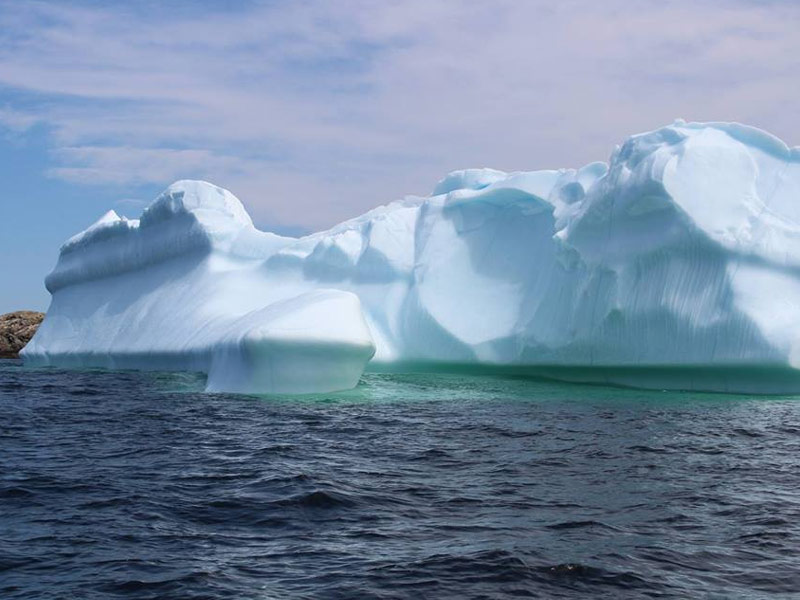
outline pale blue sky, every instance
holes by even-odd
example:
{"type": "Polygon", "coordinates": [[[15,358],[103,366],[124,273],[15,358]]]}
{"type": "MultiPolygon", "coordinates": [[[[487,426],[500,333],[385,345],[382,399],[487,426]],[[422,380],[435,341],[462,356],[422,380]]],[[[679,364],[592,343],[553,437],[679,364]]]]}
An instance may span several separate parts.
{"type": "Polygon", "coordinates": [[[41,281],[56,261],[59,244],[111,208],[134,218],[162,188],[179,178],[206,178],[235,192],[261,227],[286,232],[313,231],[410,193],[425,194],[449,170],[480,165],[512,170],[573,166],[604,158],[629,134],[652,129],[680,117],[690,120],[737,120],[765,128],[794,146],[800,142],[800,3],[735,0],[637,0],[521,2],[517,0],[308,0],[257,2],[0,2],[0,268],[5,284],[0,293],[0,313],[21,308],[45,309],[49,299],[41,281]]]}

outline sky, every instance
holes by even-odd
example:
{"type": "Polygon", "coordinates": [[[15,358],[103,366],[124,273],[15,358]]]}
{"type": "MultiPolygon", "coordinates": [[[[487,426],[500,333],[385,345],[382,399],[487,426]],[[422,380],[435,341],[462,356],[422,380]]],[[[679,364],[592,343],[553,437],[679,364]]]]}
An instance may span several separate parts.
{"type": "Polygon", "coordinates": [[[111,208],[128,217],[137,217],[146,204],[174,180],[199,177],[229,189],[241,199],[260,228],[294,236],[321,229],[408,194],[425,195],[451,169],[487,166],[509,171],[580,166],[607,157],[627,136],[683,119],[694,121],[729,120],[759,126],[794,146],[800,144],[800,2],[755,0],[338,0],[71,2],[0,0],[0,311],[47,308],[49,298],[42,281],[55,264],[60,244],[111,208]]]}

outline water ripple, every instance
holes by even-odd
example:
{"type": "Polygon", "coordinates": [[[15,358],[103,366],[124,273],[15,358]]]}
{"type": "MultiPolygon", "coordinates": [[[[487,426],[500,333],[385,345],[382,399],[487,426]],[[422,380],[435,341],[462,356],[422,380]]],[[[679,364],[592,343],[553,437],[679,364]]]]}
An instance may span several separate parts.
{"type": "Polygon", "coordinates": [[[800,597],[800,464],[800,399],[641,392],[498,378],[433,375],[367,375],[354,391],[317,397],[267,399],[203,394],[201,377],[193,375],[21,369],[18,361],[0,361],[0,596],[4,599],[209,598],[679,598],[800,597]]]}

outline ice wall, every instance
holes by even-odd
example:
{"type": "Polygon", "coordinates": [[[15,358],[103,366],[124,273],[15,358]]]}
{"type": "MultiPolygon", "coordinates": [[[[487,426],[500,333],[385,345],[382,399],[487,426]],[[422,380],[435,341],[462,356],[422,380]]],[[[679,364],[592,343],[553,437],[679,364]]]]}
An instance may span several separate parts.
{"type": "Polygon", "coordinates": [[[800,391],[800,197],[800,151],[757,129],[727,123],[676,124],[628,139],[606,163],[593,163],[578,170],[508,173],[487,169],[458,170],[441,180],[430,197],[408,199],[380,207],[322,233],[294,239],[257,231],[240,203],[231,193],[204,182],[176,182],[136,222],[109,214],[64,245],[58,265],[46,282],[54,298],[45,322],[24,354],[26,363],[197,370],[209,373],[209,389],[250,392],[328,391],[353,386],[374,351],[370,369],[496,368],[568,379],[657,387],[764,392],[800,391]]]}

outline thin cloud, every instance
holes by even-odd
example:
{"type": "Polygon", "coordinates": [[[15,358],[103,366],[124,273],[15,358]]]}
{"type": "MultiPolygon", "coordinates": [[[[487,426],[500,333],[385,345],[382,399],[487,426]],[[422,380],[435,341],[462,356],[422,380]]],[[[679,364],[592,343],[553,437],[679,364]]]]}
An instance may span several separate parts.
{"type": "Polygon", "coordinates": [[[0,107],[0,123],[7,129],[15,133],[21,133],[28,130],[39,122],[39,118],[31,114],[8,108],[4,108],[0,107]]]}
{"type": "Polygon", "coordinates": [[[493,166],[510,170],[573,166],[605,157],[624,136],[682,118],[704,120],[739,120],[762,126],[792,143],[800,141],[800,122],[796,99],[800,90],[800,6],[795,4],[677,0],[660,3],[613,0],[602,3],[585,1],[539,2],[449,0],[392,2],[303,0],[296,2],[241,5],[233,11],[151,5],[149,10],[39,3],[0,3],[0,107],[0,122],[19,132],[41,121],[51,132],[53,164],[48,175],[85,185],[112,184],[124,195],[127,187],[199,176],[233,189],[260,219],[319,228],[410,192],[424,193],[448,170],[470,166],[493,166]]]}

